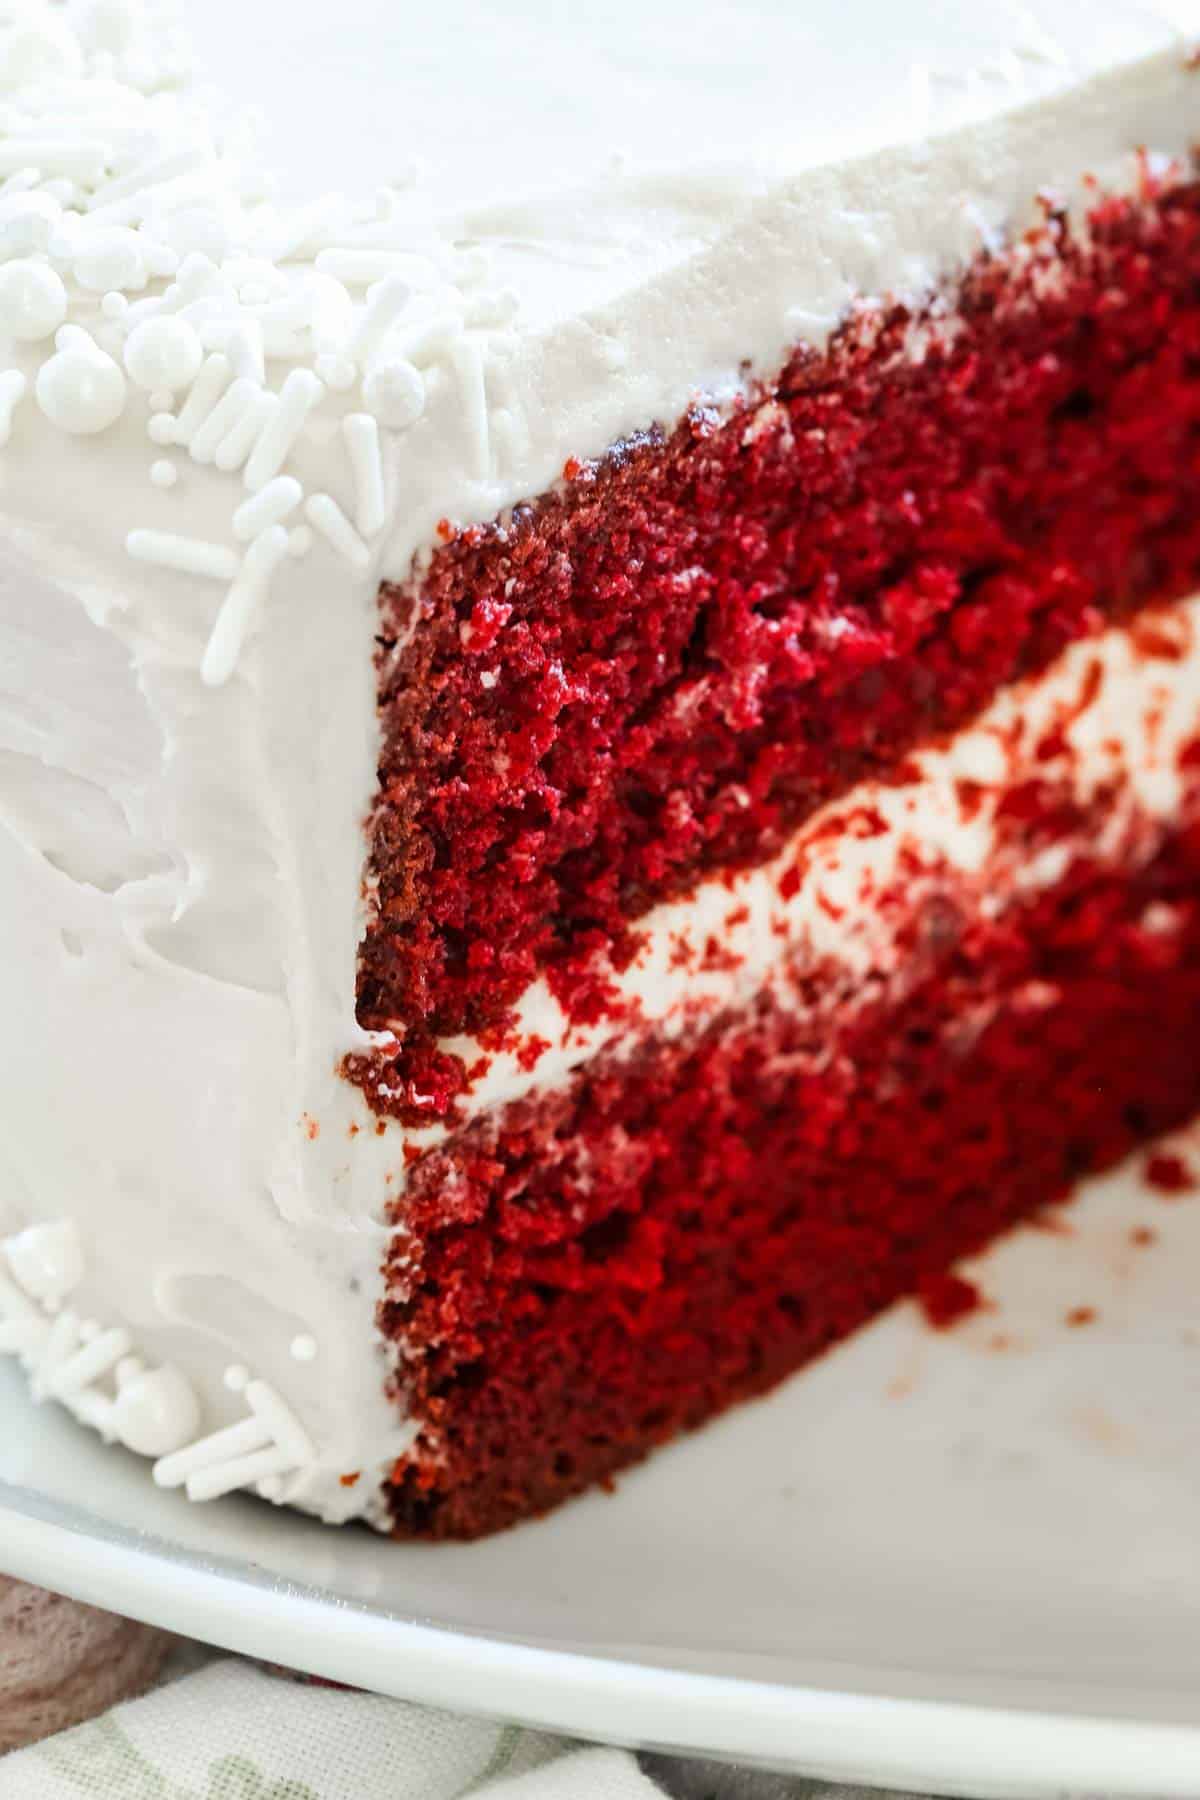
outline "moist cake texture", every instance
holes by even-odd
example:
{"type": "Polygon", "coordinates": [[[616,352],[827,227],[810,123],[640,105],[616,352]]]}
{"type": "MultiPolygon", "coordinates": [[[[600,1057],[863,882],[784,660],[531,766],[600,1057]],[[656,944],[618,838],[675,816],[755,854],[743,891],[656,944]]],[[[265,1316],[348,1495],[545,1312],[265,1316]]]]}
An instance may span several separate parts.
{"type": "Polygon", "coordinates": [[[349,0],[336,21],[134,4],[31,4],[0,28],[0,762],[0,1072],[11,1102],[0,1144],[0,1341],[32,1383],[198,1502],[235,1490],[409,1535],[476,1536],[538,1513],[791,1373],[902,1295],[936,1294],[952,1264],[1200,1106],[1200,72],[1179,18],[1128,5],[887,9],[859,0],[780,17],[762,0],[738,45],[694,6],[571,21],[537,0],[466,30],[455,0],[402,48],[377,0],[349,0]],[[360,106],[366,73],[393,83],[406,140],[360,106]],[[259,102],[281,140],[275,186],[237,99],[259,102]],[[187,24],[232,102],[192,78],[187,24]]]}

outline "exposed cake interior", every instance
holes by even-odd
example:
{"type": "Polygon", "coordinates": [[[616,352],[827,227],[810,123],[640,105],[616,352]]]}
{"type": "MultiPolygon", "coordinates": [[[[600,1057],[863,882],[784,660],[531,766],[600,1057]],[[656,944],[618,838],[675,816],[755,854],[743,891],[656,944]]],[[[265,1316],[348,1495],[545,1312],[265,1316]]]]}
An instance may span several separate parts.
{"type": "Polygon", "coordinates": [[[507,1104],[486,1106],[492,1074],[481,1079],[476,1119],[414,1162],[396,1220],[383,1327],[398,1346],[397,1389],[424,1429],[396,1471],[396,1517],[404,1530],[471,1535],[543,1508],[730,1402],[762,1388],[949,1263],[1200,1104],[1200,603],[1190,601],[1072,647],[1045,673],[1003,694],[972,728],[817,814],[772,864],[709,882],[694,898],[649,913],[642,947],[620,981],[626,1012],[580,1031],[562,1014],[548,1070],[511,1052],[501,1059],[507,1104]]]}
{"type": "Polygon", "coordinates": [[[776,854],[792,829],[826,800],[894,767],[911,748],[970,719],[1003,684],[1046,665],[1066,643],[1147,602],[1186,593],[1200,577],[1200,302],[1200,189],[1186,182],[1157,186],[1147,174],[1136,197],[1097,204],[1082,236],[1053,212],[1007,257],[979,261],[959,288],[915,317],[904,307],[859,309],[823,354],[798,353],[773,385],[724,417],[695,412],[674,431],[625,444],[597,465],[568,464],[559,491],[496,525],[453,533],[415,586],[384,591],[380,678],[384,749],[371,843],[377,910],[360,958],[359,1017],[371,1029],[395,1032],[394,1055],[351,1061],[376,1110],[415,1125],[450,1116],[473,1081],[469,1039],[501,1044],[530,981],[545,973],[567,1010],[584,1020],[605,1004],[598,966],[619,969],[634,951],[638,919],[659,899],[690,890],[706,872],[750,865],[776,854]]]}

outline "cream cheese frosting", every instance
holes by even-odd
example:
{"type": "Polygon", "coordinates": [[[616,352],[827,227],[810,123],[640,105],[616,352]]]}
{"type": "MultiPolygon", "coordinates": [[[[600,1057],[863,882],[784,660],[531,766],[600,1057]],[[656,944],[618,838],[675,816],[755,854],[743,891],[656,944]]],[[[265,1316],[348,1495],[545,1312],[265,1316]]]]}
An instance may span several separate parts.
{"type": "MultiPolygon", "coordinates": [[[[796,339],[821,343],[853,302],[890,293],[924,298],[984,245],[1010,240],[1047,186],[1077,197],[1082,174],[1128,190],[1141,148],[1163,163],[1189,154],[1200,93],[1186,35],[1200,11],[1106,4],[972,7],[952,26],[941,6],[737,7],[610,7],[579,22],[545,0],[466,27],[460,0],[403,34],[378,0],[319,10],[196,4],[189,19],[220,85],[264,108],[286,173],[273,187],[246,117],[194,79],[174,10],[119,0],[56,7],[10,2],[0,9],[0,687],[0,1073],[9,1101],[0,1130],[9,1346],[56,1368],[90,1422],[137,1448],[168,1442],[185,1413],[188,1442],[158,1453],[160,1477],[208,1494],[228,1477],[337,1520],[363,1511],[410,1432],[383,1393],[384,1356],[372,1326],[387,1207],[402,1179],[402,1130],[377,1123],[335,1069],[362,1040],[353,1012],[367,814],[378,764],[372,655],[378,580],[406,578],[441,518],[483,521],[551,484],[565,461],[773,372],[796,339]],[[28,1283],[37,1227],[70,1223],[79,1266],[56,1311],[28,1283]],[[170,1459],[227,1430],[235,1434],[196,1463],[170,1459]]],[[[680,999],[650,958],[633,977],[651,1014],[666,1020],[680,999]]],[[[558,1028],[543,1081],[595,1052],[558,1028]]],[[[703,892],[663,929],[697,930],[713,902],[703,892]]],[[[497,1105],[518,1089],[500,1061],[479,1099],[497,1105]]]]}

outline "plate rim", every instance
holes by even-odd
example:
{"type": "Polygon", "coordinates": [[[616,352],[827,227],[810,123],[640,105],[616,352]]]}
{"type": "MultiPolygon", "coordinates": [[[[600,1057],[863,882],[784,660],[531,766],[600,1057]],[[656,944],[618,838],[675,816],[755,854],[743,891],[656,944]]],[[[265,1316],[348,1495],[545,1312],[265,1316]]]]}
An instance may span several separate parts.
{"type": "Polygon", "coordinates": [[[1050,1800],[1099,1791],[1120,1800],[1200,1792],[1200,1726],[881,1695],[668,1668],[406,1620],[305,1584],[237,1569],[147,1534],[143,1542],[122,1542],[127,1528],[0,1479],[0,1561],[6,1573],[223,1649],[415,1703],[510,1720],[536,1728],[628,1747],[739,1762],[821,1778],[988,1800],[1050,1800]]]}

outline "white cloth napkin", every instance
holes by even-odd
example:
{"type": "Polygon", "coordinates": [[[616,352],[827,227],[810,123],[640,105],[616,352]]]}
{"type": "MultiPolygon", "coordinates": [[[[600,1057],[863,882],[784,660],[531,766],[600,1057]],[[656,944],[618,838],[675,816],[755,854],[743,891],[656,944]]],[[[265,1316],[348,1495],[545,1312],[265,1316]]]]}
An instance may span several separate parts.
{"type": "Polygon", "coordinates": [[[625,1751],[578,1746],[544,1734],[451,1715],[371,1695],[294,1682],[233,1658],[223,1658],[90,1721],[4,1758],[0,1765],[1,1800],[193,1800],[465,1800],[659,1800],[662,1791],[625,1751]]]}
{"type": "Polygon", "coordinates": [[[394,1700],[288,1679],[236,1658],[222,1656],[88,1722],[0,1758],[0,1800],[434,1800],[717,1800],[871,1800],[818,1784],[655,1757],[646,1768],[630,1751],[580,1744],[544,1733],[467,1718],[394,1700]]]}

